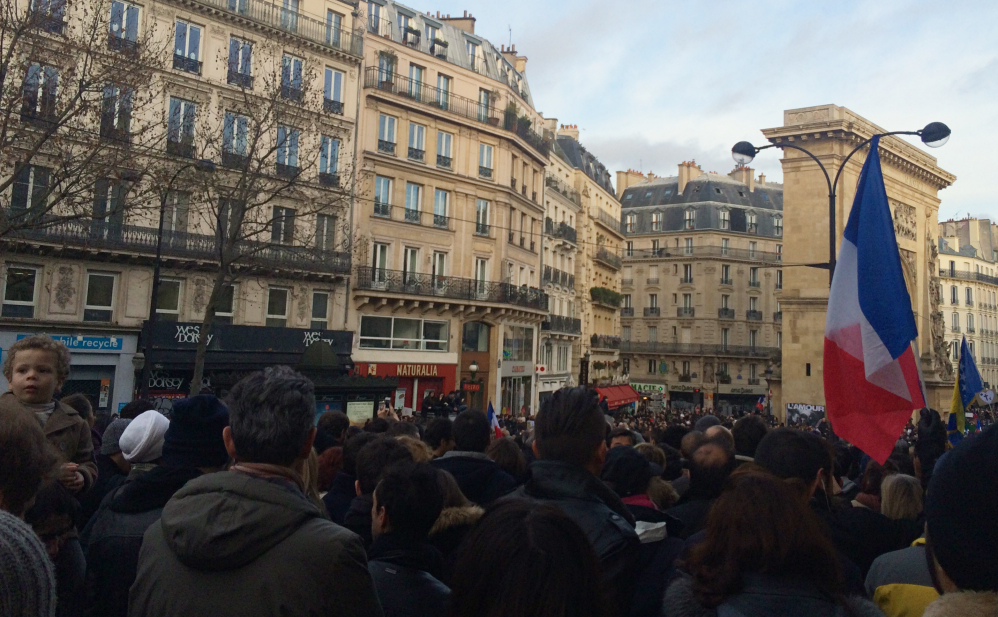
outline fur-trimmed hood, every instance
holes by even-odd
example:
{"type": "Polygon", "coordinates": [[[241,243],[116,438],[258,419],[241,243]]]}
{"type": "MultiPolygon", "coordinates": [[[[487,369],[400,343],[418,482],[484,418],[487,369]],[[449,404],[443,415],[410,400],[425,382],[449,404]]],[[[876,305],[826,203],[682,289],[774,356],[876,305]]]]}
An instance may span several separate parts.
{"type": "Polygon", "coordinates": [[[484,513],[484,509],[478,506],[472,505],[471,506],[446,508],[442,510],[430,532],[431,536],[451,528],[462,526],[470,526],[475,524],[481,517],[484,513]]]}
{"type": "Polygon", "coordinates": [[[930,604],[923,613],[923,617],[998,617],[998,593],[992,592],[961,591],[961,592],[944,594],[930,604]]]}

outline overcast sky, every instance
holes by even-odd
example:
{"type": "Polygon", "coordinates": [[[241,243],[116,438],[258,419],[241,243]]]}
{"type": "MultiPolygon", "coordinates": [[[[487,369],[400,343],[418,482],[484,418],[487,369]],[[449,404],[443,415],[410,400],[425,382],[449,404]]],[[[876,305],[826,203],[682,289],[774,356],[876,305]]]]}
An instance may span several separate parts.
{"type": "MultiPolygon", "coordinates": [[[[528,57],[527,75],[538,110],[562,123],[579,125],[581,142],[613,172],[629,167],[674,176],[678,162],[695,158],[705,171],[729,172],[733,165],[729,148],[739,140],[766,143],[759,130],[782,125],[782,110],[833,103],[849,108],[888,130],[914,130],[932,121],[944,121],[954,132],[947,146],[931,151],[942,168],[958,176],[954,185],[942,191],[940,219],[968,215],[998,218],[998,197],[993,189],[998,172],[998,3],[993,0],[899,0],[814,2],[806,1],[656,1],[444,0],[425,6],[407,0],[414,9],[459,15],[466,9],[477,18],[476,32],[498,45],[514,41],[518,52],[528,57]]],[[[773,180],[782,180],[777,152],[763,152],[752,165],[773,180]]]]}

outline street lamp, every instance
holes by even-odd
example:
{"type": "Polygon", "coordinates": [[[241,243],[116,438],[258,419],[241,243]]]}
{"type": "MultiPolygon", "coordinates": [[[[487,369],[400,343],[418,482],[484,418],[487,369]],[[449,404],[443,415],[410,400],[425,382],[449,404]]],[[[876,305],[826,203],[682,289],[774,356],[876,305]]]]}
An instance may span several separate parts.
{"type": "Polygon", "coordinates": [[[141,398],[148,398],[151,367],[152,363],[150,354],[153,329],[157,316],[156,306],[160,281],[160,267],[166,204],[169,194],[172,190],[175,182],[181,173],[190,168],[195,168],[206,173],[214,173],[216,169],[215,163],[209,159],[202,159],[179,166],[162,192],[161,190],[158,228],[150,309],[143,351],[144,359],[141,377],[141,398]]]}
{"type": "Polygon", "coordinates": [[[469,366],[469,371],[471,375],[471,381],[474,382],[476,378],[476,375],[480,368],[476,360],[472,360],[469,366]]]}
{"type": "Polygon", "coordinates": [[[824,174],[828,188],[829,200],[829,261],[825,263],[806,264],[811,267],[829,269],[829,285],[831,283],[836,261],[836,227],[835,223],[836,201],[836,188],[841,173],[852,156],[876,137],[895,135],[917,135],[927,147],[936,148],[946,144],[952,131],[942,122],[932,122],[919,131],[897,131],[873,135],[858,145],[846,156],[832,180],[826,168],[814,154],[802,147],[788,143],[772,144],[757,148],[747,141],[738,142],[732,149],[732,157],[739,166],[745,166],[752,162],[759,151],[774,147],[795,149],[804,153],[816,162],[824,174]]]}

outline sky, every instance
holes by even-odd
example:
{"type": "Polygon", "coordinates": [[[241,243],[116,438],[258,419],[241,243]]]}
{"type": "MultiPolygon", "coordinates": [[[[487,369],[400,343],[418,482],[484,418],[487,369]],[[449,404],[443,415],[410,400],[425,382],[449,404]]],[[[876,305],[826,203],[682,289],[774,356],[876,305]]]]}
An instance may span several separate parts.
{"type": "MultiPolygon", "coordinates": [[[[740,140],[766,144],[760,130],[783,125],[783,110],[829,104],[846,107],[887,130],[916,130],[935,120],[946,123],[953,132],[948,144],[938,149],[923,148],[936,157],[941,168],[957,176],[956,183],[941,192],[940,220],[970,216],[998,218],[998,196],[993,188],[998,169],[998,3],[993,0],[898,0],[814,2],[802,0],[599,1],[591,0],[439,0],[431,7],[407,0],[414,9],[460,15],[467,9],[476,19],[476,33],[498,45],[513,42],[518,52],[528,58],[526,73],[537,110],[563,124],[578,124],[581,143],[612,171],[632,168],[662,176],[675,175],[678,163],[693,158],[704,170],[726,173],[732,169],[731,146],[740,140]]],[[[763,151],[751,165],[774,181],[782,181],[778,152],[763,151]]]]}

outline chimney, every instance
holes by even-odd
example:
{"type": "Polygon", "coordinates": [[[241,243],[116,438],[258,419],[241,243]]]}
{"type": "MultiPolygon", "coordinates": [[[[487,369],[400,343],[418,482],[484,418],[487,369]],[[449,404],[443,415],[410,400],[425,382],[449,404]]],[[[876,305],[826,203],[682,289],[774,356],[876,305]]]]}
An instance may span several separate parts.
{"type": "Polygon", "coordinates": [[[678,169],[678,193],[682,194],[684,191],[686,186],[689,181],[698,177],[703,173],[700,167],[696,165],[695,160],[690,161],[685,161],[679,164],[678,169]]]}
{"type": "Polygon", "coordinates": [[[746,166],[740,166],[731,171],[728,175],[734,179],[748,186],[749,192],[753,192],[755,187],[755,180],[753,172],[754,170],[746,166]]]}
{"type": "Polygon", "coordinates": [[[576,141],[580,140],[579,139],[579,133],[577,125],[566,125],[562,124],[558,132],[559,135],[566,136],[570,137],[576,141]]]}
{"type": "Polygon", "coordinates": [[[760,186],[764,186],[766,185],[765,178],[766,178],[764,173],[760,173],[760,174],[757,181],[760,186]]]}
{"type": "Polygon", "coordinates": [[[446,17],[442,17],[441,20],[450,23],[450,24],[471,34],[474,34],[475,28],[475,23],[476,19],[465,10],[463,17],[452,17],[448,14],[446,17]]]}
{"type": "Polygon", "coordinates": [[[645,177],[641,172],[630,169],[626,171],[620,171],[616,172],[617,179],[616,186],[618,200],[622,195],[622,193],[628,188],[646,179],[645,177]]]}

